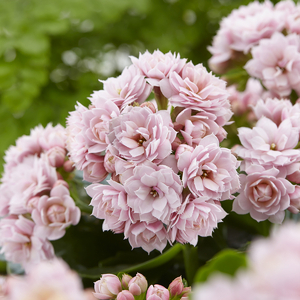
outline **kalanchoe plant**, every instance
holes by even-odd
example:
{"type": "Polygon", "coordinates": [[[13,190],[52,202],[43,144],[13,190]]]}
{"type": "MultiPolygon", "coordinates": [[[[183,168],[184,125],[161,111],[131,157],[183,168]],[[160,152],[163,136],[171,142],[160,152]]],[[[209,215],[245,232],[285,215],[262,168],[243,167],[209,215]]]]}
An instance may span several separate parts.
{"type": "Polygon", "coordinates": [[[69,157],[82,172],[84,179],[92,183],[85,191],[92,197],[93,215],[104,220],[103,229],[124,234],[133,248],[141,247],[149,253],[154,249],[162,251],[169,242],[191,243],[196,246],[198,236],[209,236],[226,215],[219,201],[233,198],[233,194],[239,190],[239,182],[237,170],[239,163],[227,148],[221,148],[219,143],[227,136],[223,126],[227,124],[232,115],[225,82],[207,71],[202,64],[195,65],[171,53],[164,54],[157,50],[152,55],[148,52],[140,54],[139,58],[131,57],[133,64],[124,70],[120,77],[103,80],[103,89],[92,94],[90,99],[91,105],[87,108],[78,103],[75,111],[70,113],[67,123],[69,157]],[[106,185],[100,183],[109,172],[111,176],[106,185]]]}

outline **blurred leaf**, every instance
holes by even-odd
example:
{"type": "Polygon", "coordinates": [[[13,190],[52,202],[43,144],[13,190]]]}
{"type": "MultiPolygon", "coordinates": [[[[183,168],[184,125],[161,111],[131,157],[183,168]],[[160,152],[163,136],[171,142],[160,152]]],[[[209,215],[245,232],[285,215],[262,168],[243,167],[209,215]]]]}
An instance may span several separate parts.
{"type": "Polygon", "coordinates": [[[206,265],[200,268],[196,274],[194,282],[203,282],[207,280],[213,273],[218,272],[234,276],[238,269],[247,266],[247,263],[245,254],[239,252],[231,249],[225,249],[216,255],[209,261],[208,261],[206,265]]]}
{"type": "Polygon", "coordinates": [[[17,46],[18,44],[18,49],[25,54],[32,54],[34,55],[39,54],[45,52],[49,49],[50,44],[48,38],[44,35],[30,33],[28,34],[23,35],[18,39],[17,46]]]}

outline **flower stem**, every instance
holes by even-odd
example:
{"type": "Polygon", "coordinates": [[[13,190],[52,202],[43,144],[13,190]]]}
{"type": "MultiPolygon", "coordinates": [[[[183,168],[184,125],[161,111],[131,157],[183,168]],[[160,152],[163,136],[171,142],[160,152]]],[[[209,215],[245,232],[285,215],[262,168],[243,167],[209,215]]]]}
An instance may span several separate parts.
{"type": "Polygon", "coordinates": [[[168,107],[168,100],[162,93],[159,87],[154,87],[153,90],[155,98],[157,104],[158,110],[166,110],[168,107]]]}
{"type": "Polygon", "coordinates": [[[173,258],[184,248],[182,244],[176,244],[171,248],[167,251],[159,256],[146,262],[130,267],[121,271],[123,273],[128,273],[145,270],[151,269],[159,266],[167,262],[173,258]]]}
{"type": "Polygon", "coordinates": [[[185,244],[183,247],[183,255],[184,259],[185,269],[187,280],[190,286],[193,282],[194,278],[199,266],[198,257],[198,247],[195,247],[189,244],[185,244]]]}

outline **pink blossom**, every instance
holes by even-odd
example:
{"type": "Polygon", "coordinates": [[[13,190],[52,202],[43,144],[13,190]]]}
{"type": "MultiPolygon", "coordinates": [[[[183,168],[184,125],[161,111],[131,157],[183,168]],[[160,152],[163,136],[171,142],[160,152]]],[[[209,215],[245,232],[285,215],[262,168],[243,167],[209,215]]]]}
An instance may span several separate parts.
{"type": "Polygon", "coordinates": [[[148,287],[148,283],[146,279],[142,274],[138,273],[137,273],[135,277],[132,278],[129,282],[128,287],[130,292],[135,296],[142,295],[140,294],[145,293],[148,287]]]}
{"type": "Polygon", "coordinates": [[[6,259],[13,262],[22,264],[25,269],[29,269],[31,266],[41,262],[41,261],[50,259],[54,257],[54,250],[50,242],[35,235],[34,230],[35,225],[34,222],[21,216],[15,216],[11,215],[0,220],[0,244],[2,248],[0,252],[5,254],[6,259]]]}
{"type": "Polygon", "coordinates": [[[172,149],[171,145],[176,136],[176,131],[171,127],[172,122],[169,113],[166,111],[159,111],[154,114],[149,108],[131,107],[128,112],[122,115],[118,118],[112,120],[110,124],[110,132],[108,136],[110,141],[121,158],[138,163],[147,160],[158,162],[162,160],[171,154],[172,149]]]}
{"type": "Polygon", "coordinates": [[[277,126],[286,118],[285,115],[290,113],[289,112],[293,106],[290,100],[284,99],[270,98],[268,98],[264,101],[259,99],[255,106],[252,107],[254,113],[257,119],[259,119],[263,117],[264,116],[272,120],[277,126]]]}
{"type": "MultiPolygon", "coordinates": [[[[177,116],[176,120],[177,126],[181,125],[180,131],[184,139],[187,144],[194,147],[198,145],[201,140],[204,136],[212,134],[216,135],[219,133],[220,127],[215,121],[216,118],[215,115],[205,112],[199,112],[195,114],[193,113],[192,109],[185,109],[180,112],[177,116]]],[[[220,138],[220,143],[224,139],[226,135],[221,137],[220,138]]]]}
{"type": "Polygon", "coordinates": [[[153,285],[155,286],[152,285],[149,287],[146,295],[146,300],[169,300],[170,294],[168,290],[164,287],[158,284],[153,285]]]}
{"type": "Polygon", "coordinates": [[[82,168],[83,172],[83,179],[86,181],[94,183],[95,182],[100,182],[104,180],[107,177],[108,173],[104,165],[104,156],[90,153],[89,152],[86,156],[87,161],[83,164],[82,168]]]}
{"type": "Polygon", "coordinates": [[[123,289],[127,289],[128,291],[128,285],[130,281],[132,278],[133,277],[128,274],[124,273],[122,276],[121,282],[122,286],[123,289]]]}
{"type": "Polygon", "coordinates": [[[293,128],[290,119],[286,119],[277,127],[275,123],[266,117],[262,117],[253,129],[243,127],[238,129],[239,134],[238,135],[243,146],[237,147],[235,151],[240,157],[246,160],[246,162],[250,162],[267,166],[285,166],[300,160],[300,154],[299,150],[293,149],[298,143],[299,133],[297,129],[293,128]]]}
{"type": "Polygon", "coordinates": [[[250,213],[251,217],[258,221],[262,221],[268,219],[274,223],[280,223],[283,221],[285,213],[284,212],[290,205],[290,194],[294,192],[295,188],[290,182],[283,178],[277,178],[279,170],[275,168],[267,169],[260,165],[254,165],[254,164],[247,169],[248,175],[241,174],[240,178],[242,186],[239,194],[233,203],[233,210],[239,214],[243,214],[250,213]]]}
{"type": "Polygon", "coordinates": [[[299,213],[300,207],[300,187],[299,185],[295,185],[295,190],[294,192],[289,194],[290,200],[290,204],[289,211],[295,214],[299,213]]]}
{"type": "Polygon", "coordinates": [[[116,78],[109,78],[105,81],[103,81],[103,90],[95,92],[92,94],[90,99],[93,104],[99,100],[107,99],[115,104],[122,110],[128,105],[136,102],[140,104],[146,100],[151,92],[151,87],[146,81],[140,70],[136,66],[132,65],[125,68],[120,76],[116,78]]]}
{"type": "Polygon", "coordinates": [[[127,200],[128,206],[132,208],[133,212],[139,214],[139,221],[154,222],[158,219],[167,225],[169,222],[171,213],[175,212],[181,204],[182,183],[178,175],[170,168],[163,165],[157,166],[154,164],[149,162],[149,163],[136,166],[133,171],[133,176],[128,178],[124,183],[124,187],[127,194],[127,200]]]}
{"type": "Polygon", "coordinates": [[[167,233],[165,228],[162,222],[158,221],[153,223],[141,222],[137,221],[137,222],[133,224],[129,221],[126,223],[126,227],[124,233],[126,239],[128,238],[130,245],[134,248],[141,247],[149,253],[153,250],[156,249],[161,252],[166,247],[167,241],[167,233]]]}
{"type": "Polygon", "coordinates": [[[179,295],[181,295],[183,292],[184,286],[182,280],[182,276],[175,278],[170,284],[168,288],[170,292],[170,296],[173,297],[179,295]]]}
{"type": "MultiPolygon", "coordinates": [[[[207,196],[214,200],[224,200],[232,198],[231,194],[235,193],[239,188],[239,181],[236,169],[238,168],[239,163],[235,157],[231,153],[229,149],[219,147],[219,141],[214,135],[210,135],[203,138],[193,152],[186,151],[179,155],[178,162],[178,169],[183,172],[182,179],[184,187],[188,187],[195,196],[207,196]]],[[[180,145],[177,150],[180,149],[180,145]]]]}
{"type": "Polygon", "coordinates": [[[233,10],[230,15],[222,19],[219,30],[213,40],[212,46],[207,49],[214,55],[209,61],[209,65],[211,69],[218,73],[223,73],[229,64],[239,60],[244,60],[242,53],[247,54],[254,45],[256,45],[262,38],[270,38],[274,32],[281,32],[285,24],[285,14],[279,10],[274,10],[272,3],[269,0],[262,3],[255,1],[246,6],[241,6],[237,9],[233,10]]]}
{"type": "Polygon", "coordinates": [[[266,88],[278,94],[280,97],[289,96],[293,88],[299,95],[300,91],[299,86],[300,80],[298,75],[300,66],[300,39],[298,35],[292,34],[285,36],[280,33],[276,33],[269,39],[264,39],[260,41],[259,45],[252,49],[252,54],[253,58],[245,65],[245,68],[250,75],[262,80],[262,81],[266,88]]]}
{"type": "Polygon", "coordinates": [[[54,147],[49,149],[46,153],[46,155],[51,166],[57,168],[61,167],[64,163],[64,162],[66,155],[66,150],[63,148],[56,146],[54,147]]]}
{"type": "Polygon", "coordinates": [[[110,274],[103,274],[100,280],[96,281],[94,284],[95,293],[94,294],[95,297],[102,300],[111,299],[115,299],[116,297],[122,289],[121,283],[119,279],[116,275],[110,274]]]}
{"type": "Polygon", "coordinates": [[[168,228],[169,236],[171,241],[174,242],[175,240],[181,243],[189,243],[196,246],[198,240],[198,236],[211,236],[214,229],[217,228],[217,224],[222,221],[222,220],[227,214],[222,208],[220,204],[215,201],[211,200],[207,197],[200,197],[196,198],[190,193],[186,198],[184,203],[181,208],[177,212],[172,214],[171,222],[168,228]]]}
{"type": "Polygon", "coordinates": [[[77,300],[84,300],[86,299],[80,277],[68,267],[66,263],[58,259],[54,259],[54,260],[43,262],[33,267],[25,277],[10,277],[8,281],[9,289],[9,300],[25,300],[29,299],[34,300],[48,300],[52,299],[77,300]]]}
{"type": "Polygon", "coordinates": [[[152,54],[147,51],[143,54],[139,53],[139,58],[131,57],[132,62],[136,67],[140,69],[143,75],[146,76],[148,82],[153,86],[159,86],[159,82],[163,79],[168,77],[171,71],[178,73],[180,73],[182,69],[186,62],[186,59],[181,59],[179,54],[173,54],[169,52],[165,54],[158,50],[155,50],[152,54]]]}
{"type": "Polygon", "coordinates": [[[64,149],[66,145],[66,132],[65,128],[61,125],[59,124],[53,127],[54,126],[50,123],[49,123],[42,132],[41,136],[39,138],[39,143],[45,152],[54,147],[59,147],[64,149]]]}
{"type": "Polygon", "coordinates": [[[117,233],[120,233],[124,231],[126,221],[129,220],[129,208],[127,204],[127,195],[123,186],[120,184],[112,180],[108,180],[108,185],[99,184],[95,184],[89,185],[86,189],[88,195],[92,197],[91,205],[93,206],[93,210],[92,215],[100,219],[104,219],[103,230],[111,230],[117,233]]]}
{"type": "Polygon", "coordinates": [[[81,212],[79,208],[75,206],[74,200],[70,196],[69,189],[62,185],[58,185],[53,188],[50,193],[50,197],[46,196],[42,196],[39,200],[36,208],[32,212],[32,218],[36,224],[35,231],[38,236],[44,237],[50,240],[55,240],[61,238],[65,233],[66,228],[71,225],[77,225],[80,219],[81,212]]]}
{"type": "Polygon", "coordinates": [[[175,72],[171,72],[168,79],[163,79],[161,83],[161,90],[164,96],[169,99],[170,103],[175,107],[181,107],[193,109],[199,111],[204,111],[217,115],[216,123],[222,126],[231,118],[232,114],[228,98],[229,94],[226,90],[226,82],[209,73],[203,65],[199,64],[195,66],[190,62],[184,66],[181,77],[175,72]]]}

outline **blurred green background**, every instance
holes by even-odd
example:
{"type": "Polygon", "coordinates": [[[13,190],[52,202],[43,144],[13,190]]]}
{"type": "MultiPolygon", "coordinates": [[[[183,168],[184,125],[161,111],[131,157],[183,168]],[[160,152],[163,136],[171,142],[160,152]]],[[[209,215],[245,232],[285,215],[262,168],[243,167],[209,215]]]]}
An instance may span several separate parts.
{"type": "Polygon", "coordinates": [[[65,119],[78,101],[85,105],[89,103],[87,97],[95,90],[102,89],[102,84],[97,80],[118,75],[129,62],[129,55],[136,56],[147,49],[151,52],[159,48],[162,52],[177,52],[195,63],[202,63],[207,66],[207,61],[210,56],[207,48],[218,28],[221,18],[229,14],[233,8],[248,4],[250,0],[53,0],[49,1],[31,0],[0,0],[0,157],[2,166],[4,152],[19,136],[30,133],[30,129],[41,123],[44,127],[48,122],[65,124],[65,119]]]}

